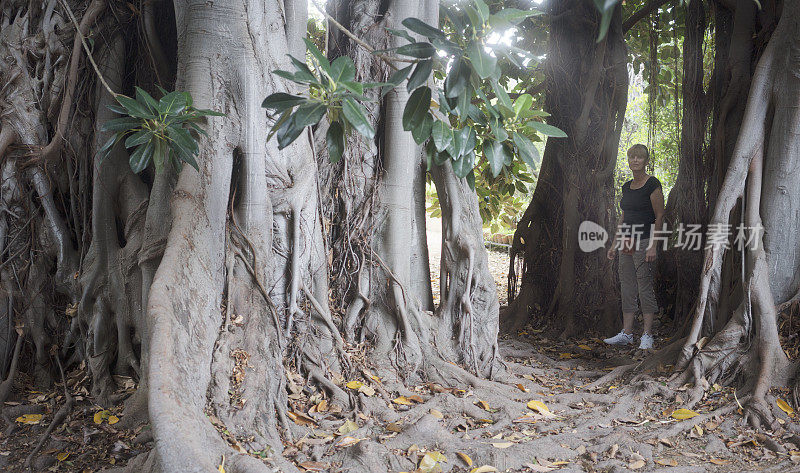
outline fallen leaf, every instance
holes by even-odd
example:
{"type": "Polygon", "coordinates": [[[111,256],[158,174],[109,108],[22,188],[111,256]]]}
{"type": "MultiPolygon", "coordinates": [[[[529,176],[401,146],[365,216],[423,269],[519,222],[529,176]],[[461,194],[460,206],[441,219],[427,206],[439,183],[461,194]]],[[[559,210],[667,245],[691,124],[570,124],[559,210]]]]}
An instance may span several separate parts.
{"type": "Polygon", "coordinates": [[[671,417],[678,420],[684,420],[692,418],[700,414],[689,409],[680,408],[672,412],[671,417]]]}
{"type": "Polygon", "coordinates": [[[717,465],[724,465],[730,462],[727,460],[720,459],[716,458],[712,458],[708,460],[710,462],[717,465]]]}
{"type": "Polygon", "coordinates": [[[329,464],[325,463],[310,461],[307,461],[297,464],[306,471],[319,472],[327,470],[329,464]]]}
{"type": "Polygon", "coordinates": [[[24,414],[24,415],[17,417],[15,421],[25,424],[29,424],[31,425],[38,424],[41,420],[43,416],[42,414],[24,414]]]}
{"type": "Polygon", "coordinates": [[[527,403],[528,408],[535,411],[544,416],[551,418],[556,417],[542,401],[532,400],[527,403]]]}
{"type": "Polygon", "coordinates": [[[69,456],[70,454],[66,452],[62,452],[58,454],[57,454],[56,458],[58,461],[62,461],[66,460],[69,456]]]}
{"type": "Polygon", "coordinates": [[[344,422],[342,426],[339,427],[338,432],[342,435],[347,434],[356,430],[359,428],[358,424],[353,421],[348,419],[344,422]]]}
{"type": "Polygon", "coordinates": [[[520,391],[524,392],[528,392],[528,389],[524,386],[521,384],[517,384],[515,385],[520,391]]]}
{"type": "Polygon", "coordinates": [[[316,411],[319,412],[323,412],[327,411],[328,407],[328,405],[327,401],[323,399],[316,406],[316,411]]]}
{"type": "Polygon", "coordinates": [[[402,431],[402,427],[400,424],[396,423],[390,423],[385,426],[386,430],[387,430],[391,432],[396,432],[398,433],[402,431]]]}
{"type": "Polygon", "coordinates": [[[393,403],[400,405],[413,405],[413,403],[405,396],[400,396],[392,400],[393,403]]]}
{"type": "Polygon", "coordinates": [[[472,460],[467,454],[459,452],[457,452],[456,455],[469,467],[473,466],[473,462],[472,460]]]}
{"type": "Polygon", "coordinates": [[[654,463],[660,464],[659,465],[675,467],[679,465],[675,459],[659,459],[654,461],[656,462],[654,463]]]}
{"type": "Polygon", "coordinates": [[[490,407],[488,403],[482,400],[479,400],[474,404],[477,405],[486,411],[490,411],[490,407]]]}
{"type": "Polygon", "coordinates": [[[363,382],[356,380],[352,380],[354,381],[349,381],[346,385],[346,387],[350,389],[357,390],[363,386],[363,382]]]}
{"type": "Polygon", "coordinates": [[[495,442],[491,444],[496,448],[503,449],[511,447],[514,444],[511,442],[495,442]]]}
{"type": "Polygon", "coordinates": [[[409,400],[418,403],[423,403],[424,401],[424,400],[421,396],[417,395],[412,395],[407,397],[409,400]]]}
{"type": "Polygon", "coordinates": [[[470,473],[495,473],[499,471],[494,467],[489,465],[484,465],[470,470],[470,473]]]}
{"type": "Polygon", "coordinates": [[[287,415],[292,421],[299,425],[303,426],[312,425],[316,425],[315,421],[302,413],[289,411],[287,415]]]}
{"type": "Polygon", "coordinates": [[[352,446],[358,443],[364,439],[360,438],[356,438],[348,436],[344,436],[334,445],[338,448],[344,448],[352,446]]]}
{"type": "Polygon", "coordinates": [[[369,397],[370,397],[375,395],[375,389],[370,386],[366,385],[364,385],[359,388],[358,387],[358,391],[364,394],[369,397]]]}
{"type": "Polygon", "coordinates": [[[645,461],[641,460],[636,460],[636,461],[629,463],[628,466],[629,469],[634,470],[642,468],[646,465],[645,461]]]}
{"type": "Polygon", "coordinates": [[[579,345],[578,346],[578,347],[584,350],[591,350],[591,347],[587,345],[583,344],[579,345]]]}
{"type": "Polygon", "coordinates": [[[513,420],[512,422],[515,423],[535,423],[537,418],[533,415],[527,414],[525,415],[520,417],[513,420]]]}
{"type": "Polygon", "coordinates": [[[120,419],[117,417],[113,415],[110,415],[108,418],[108,424],[113,425],[119,422],[120,419]]]}
{"type": "Polygon", "coordinates": [[[430,414],[438,419],[442,419],[444,418],[443,414],[439,411],[435,409],[431,409],[430,412],[430,414]]]}
{"type": "Polygon", "coordinates": [[[433,473],[441,470],[440,462],[446,462],[447,460],[445,456],[441,453],[437,451],[432,451],[424,454],[418,466],[418,471],[421,473],[433,473]]]}
{"type": "Polygon", "coordinates": [[[793,417],[795,413],[794,409],[785,401],[782,399],[777,399],[776,403],[780,409],[786,413],[789,417],[793,417]]]}

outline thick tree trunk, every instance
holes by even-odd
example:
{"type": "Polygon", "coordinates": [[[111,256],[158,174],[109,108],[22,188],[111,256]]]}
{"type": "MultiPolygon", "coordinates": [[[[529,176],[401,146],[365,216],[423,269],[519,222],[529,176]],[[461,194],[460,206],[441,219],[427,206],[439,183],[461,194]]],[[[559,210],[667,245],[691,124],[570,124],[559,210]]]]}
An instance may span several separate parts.
{"type": "Polygon", "coordinates": [[[556,329],[564,337],[592,326],[608,332],[615,327],[619,312],[612,264],[605,258],[604,250],[585,253],[578,248],[578,228],[581,221],[590,220],[603,226],[613,234],[616,219],[613,213],[613,173],[627,97],[627,56],[622,34],[620,10],[615,11],[607,37],[596,43],[600,16],[592,2],[581,0],[552,2],[548,8],[552,18],[546,68],[548,83],[546,109],[551,115],[549,122],[565,131],[568,138],[548,140],[538,181],[532,200],[516,230],[511,251],[512,260],[509,277],[509,306],[504,322],[510,327],[519,327],[532,319],[556,329]],[[516,257],[522,257],[521,287],[516,295],[516,257]]]}

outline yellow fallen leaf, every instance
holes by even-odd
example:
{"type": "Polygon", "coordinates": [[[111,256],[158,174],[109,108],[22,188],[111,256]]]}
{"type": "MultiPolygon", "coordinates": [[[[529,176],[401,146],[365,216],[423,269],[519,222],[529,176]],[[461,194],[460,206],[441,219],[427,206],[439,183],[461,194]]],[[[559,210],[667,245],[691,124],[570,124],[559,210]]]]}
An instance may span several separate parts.
{"type": "Polygon", "coordinates": [[[101,410],[100,412],[96,412],[93,417],[93,422],[96,424],[101,424],[103,419],[102,412],[101,410]]]}
{"type": "Polygon", "coordinates": [[[316,425],[315,421],[302,413],[289,411],[287,415],[292,421],[299,425],[303,426],[312,425],[316,425]]]}
{"type": "Polygon", "coordinates": [[[110,415],[108,418],[108,424],[112,425],[118,423],[120,419],[117,417],[113,415],[110,415]]]}
{"type": "Polygon", "coordinates": [[[675,459],[657,459],[659,460],[655,460],[655,463],[665,466],[669,466],[674,467],[679,465],[675,459]]]}
{"type": "Polygon", "coordinates": [[[782,399],[777,399],[776,403],[781,410],[785,412],[788,416],[793,417],[795,413],[794,409],[785,401],[782,399]]]}
{"type": "Polygon", "coordinates": [[[476,405],[487,411],[491,410],[490,409],[490,407],[488,403],[482,400],[478,400],[475,404],[476,405]]]}
{"type": "Polygon", "coordinates": [[[424,401],[424,400],[421,396],[417,395],[412,395],[407,397],[408,400],[418,403],[423,403],[424,401]]]}
{"type": "Polygon", "coordinates": [[[392,400],[393,403],[400,405],[413,405],[413,404],[407,397],[403,396],[400,396],[392,400]]]}
{"type": "Polygon", "coordinates": [[[65,452],[58,453],[56,457],[58,461],[62,461],[66,460],[69,456],[69,453],[65,452]]]}
{"type": "Polygon", "coordinates": [[[730,462],[727,460],[720,459],[716,458],[712,458],[708,460],[710,462],[717,465],[724,465],[730,462]]]}
{"type": "Polygon", "coordinates": [[[361,381],[353,380],[354,381],[349,381],[346,385],[346,387],[350,389],[357,390],[363,386],[363,384],[361,381]]]}
{"type": "Polygon", "coordinates": [[[338,432],[343,435],[354,431],[358,429],[359,428],[358,424],[353,421],[349,419],[345,421],[343,425],[339,427],[338,432]]]}
{"type": "Polygon", "coordinates": [[[221,463],[218,468],[218,473],[225,473],[224,464],[225,460],[225,456],[223,454],[221,463]]]}
{"type": "Polygon", "coordinates": [[[549,418],[556,417],[542,401],[532,400],[527,403],[528,408],[535,411],[544,416],[549,418]]]}
{"type": "Polygon", "coordinates": [[[391,432],[396,432],[398,433],[402,431],[402,427],[400,424],[396,423],[390,423],[385,426],[386,430],[387,430],[391,432]]]}
{"type": "Polygon", "coordinates": [[[328,410],[328,405],[327,401],[323,399],[316,406],[316,412],[324,412],[328,410]]]}
{"type": "Polygon", "coordinates": [[[473,462],[472,460],[467,454],[459,452],[457,452],[456,455],[469,467],[473,466],[473,462]]]}
{"type": "Polygon", "coordinates": [[[517,384],[515,385],[520,391],[524,392],[528,392],[528,389],[524,386],[521,384],[517,384]]]}
{"type": "Polygon", "coordinates": [[[375,389],[370,386],[366,385],[364,385],[359,388],[358,387],[358,391],[364,394],[369,397],[370,397],[375,395],[375,389]]]}
{"type": "Polygon", "coordinates": [[[574,357],[575,356],[571,353],[560,353],[559,355],[559,359],[570,359],[574,357]]]}
{"type": "Polygon", "coordinates": [[[583,344],[579,345],[578,346],[578,347],[584,350],[591,350],[591,347],[587,345],[583,344]]]}
{"type": "Polygon", "coordinates": [[[494,467],[489,465],[484,465],[470,470],[470,473],[495,473],[499,471],[494,467]]]}
{"type": "Polygon", "coordinates": [[[42,414],[24,414],[24,415],[17,417],[15,421],[25,424],[29,424],[31,425],[38,424],[41,420],[43,416],[42,414]]]}
{"type": "Polygon", "coordinates": [[[442,413],[436,409],[431,409],[430,412],[430,414],[438,419],[443,419],[443,417],[444,417],[442,413]]]}
{"type": "Polygon", "coordinates": [[[684,420],[692,418],[700,414],[689,409],[680,408],[672,412],[671,417],[678,420],[684,420]]]}

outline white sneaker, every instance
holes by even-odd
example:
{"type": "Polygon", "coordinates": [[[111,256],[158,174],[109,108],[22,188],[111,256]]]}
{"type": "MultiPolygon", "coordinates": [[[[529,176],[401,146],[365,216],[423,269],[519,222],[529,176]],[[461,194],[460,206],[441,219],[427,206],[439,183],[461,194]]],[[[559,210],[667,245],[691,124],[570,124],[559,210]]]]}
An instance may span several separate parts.
{"type": "Polygon", "coordinates": [[[639,349],[647,350],[653,348],[654,340],[651,334],[644,333],[640,339],[640,342],[639,349]]]}
{"type": "Polygon", "coordinates": [[[628,334],[622,331],[613,337],[604,339],[604,343],[611,345],[628,345],[634,343],[634,338],[632,334],[628,334]]]}

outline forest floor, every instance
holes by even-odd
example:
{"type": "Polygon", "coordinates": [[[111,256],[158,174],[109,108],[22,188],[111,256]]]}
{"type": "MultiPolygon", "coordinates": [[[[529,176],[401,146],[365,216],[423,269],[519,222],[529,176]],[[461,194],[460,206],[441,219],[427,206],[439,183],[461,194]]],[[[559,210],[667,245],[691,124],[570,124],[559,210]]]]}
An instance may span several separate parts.
{"type": "MultiPolygon", "coordinates": [[[[641,382],[592,384],[615,367],[640,361],[647,353],[631,348],[608,347],[595,338],[557,342],[529,328],[500,342],[511,378],[488,387],[424,385],[410,387],[407,391],[388,392],[365,365],[358,379],[340,380],[366,409],[349,413],[325,401],[321,392],[290,385],[291,417],[306,434],[286,444],[285,454],[303,471],[355,472],[364,471],[340,462],[355,453],[378,452],[387,457],[388,471],[447,472],[546,472],[604,472],[639,471],[678,472],[800,471],[800,443],[795,414],[789,415],[778,409],[777,399],[786,399],[787,393],[773,390],[769,399],[780,422],[778,430],[756,431],[742,424],[734,389],[714,386],[693,411],[675,414],[686,396],[685,390],[669,391],[662,388],[670,367],[662,365],[641,382]]],[[[153,446],[147,427],[127,431],[114,428],[121,409],[106,410],[94,404],[88,394],[89,379],[84,368],[70,370],[66,381],[77,402],[68,420],[51,434],[34,461],[34,471],[94,472],[120,465],[153,446]]],[[[23,462],[52,419],[54,413],[64,402],[61,388],[43,392],[32,389],[26,379],[20,378],[13,400],[4,406],[5,431],[0,438],[0,471],[23,472],[23,462]],[[32,405],[40,415],[8,419],[10,411],[32,405]]],[[[135,388],[129,378],[117,378],[122,392],[135,388]]],[[[245,440],[228,438],[234,447],[247,449],[245,440]]],[[[268,456],[269,452],[250,452],[257,456],[268,456]]]]}
{"type": "MultiPolygon", "coordinates": [[[[550,339],[538,330],[531,328],[501,336],[500,348],[508,372],[498,382],[459,386],[444,386],[431,383],[399,389],[371,374],[376,371],[358,347],[350,347],[351,359],[358,368],[350,378],[334,380],[348,391],[359,409],[350,412],[334,404],[296,373],[289,372],[290,417],[304,433],[287,442],[283,453],[302,471],[355,472],[369,471],[358,456],[380,455],[389,472],[594,472],[656,471],[663,473],[764,471],[786,473],[800,470],[800,427],[796,414],[779,400],[788,400],[789,392],[773,389],[768,399],[779,422],[774,430],[756,431],[743,424],[735,389],[714,385],[692,411],[679,411],[687,397],[686,386],[674,391],[665,387],[672,366],[660,366],[637,379],[601,379],[615,368],[641,362],[649,353],[632,348],[608,347],[597,338],[563,341],[550,339]]],[[[0,436],[0,471],[96,472],[126,464],[129,459],[152,448],[152,437],[147,426],[128,431],[116,427],[122,408],[106,409],[94,403],[89,393],[90,381],[85,365],[67,372],[67,384],[76,402],[70,416],[47,438],[39,454],[34,457],[32,470],[25,470],[22,465],[64,401],[61,383],[46,391],[35,390],[31,379],[19,374],[13,394],[2,408],[2,432],[0,436]]],[[[490,250],[490,268],[496,279],[500,300],[505,304],[505,277],[508,267],[508,254],[490,250]]],[[[245,439],[236,439],[211,416],[212,422],[235,449],[263,458],[271,454],[267,451],[252,451],[245,439]]],[[[437,274],[439,239],[434,230],[429,235],[433,276],[437,274]]],[[[134,392],[136,386],[131,378],[115,377],[121,394],[134,392]]],[[[656,346],[664,346],[669,329],[663,326],[656,346]]]]}

